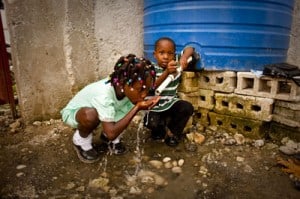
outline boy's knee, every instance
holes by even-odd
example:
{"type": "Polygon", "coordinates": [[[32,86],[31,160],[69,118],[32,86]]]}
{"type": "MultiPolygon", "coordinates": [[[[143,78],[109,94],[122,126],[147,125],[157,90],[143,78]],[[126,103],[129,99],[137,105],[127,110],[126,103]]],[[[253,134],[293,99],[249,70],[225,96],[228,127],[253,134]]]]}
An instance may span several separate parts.
{"type": "Polygon", "coordinates": [[[149,112],[149,113],[145,115],[144,119],[143,123],[144,121],[144,126],[150,129],[154,129],[157,128],[162,125],[162,121],[163,122],[159,115],[159,114],[151,112],[149,112]]]}
{"type": "Polygon", "coordinates": [[[182,103],[180,107],[182,111],[182,113],[189,115],[192,115],[194,112],[194,108],[192,104],[190,102],[186,101],[182,101],[182,103]]]}
{"type": "Polygon", "coordinates": [[[194,108],[192,104],[190,102],[187,108],[187,111],[189,115],[192,115],[194,112],[194,108]]]}

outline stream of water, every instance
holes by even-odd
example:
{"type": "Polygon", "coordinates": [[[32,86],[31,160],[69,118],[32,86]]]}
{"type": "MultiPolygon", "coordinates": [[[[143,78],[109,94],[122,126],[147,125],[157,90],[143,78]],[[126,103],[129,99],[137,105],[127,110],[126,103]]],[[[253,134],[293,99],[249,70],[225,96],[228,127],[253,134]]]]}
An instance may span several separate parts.
{"type": "MultiPolygon", "coordinates": [[[[136,141],[135,152],[134,150],[135,156],[133,157],[135,164],[135,171],[132,177],[135,176],[137,176],[140,171],[142,167],[142,156],[144,152],[143,148],[141,148],[141,134],[143,131],[143,119],[147,111],[141,111],[140,114],[140,121],[138,121],[138,126],[136,134],[136,141]]],[[[109,149],[105,154],[99,164],[99,169],[100,171],[100,167],[103,172],[104,173],[106,173],[107,169],[108,157],[108,155],[112,155],[113,153],[112,149],[109,146],[109,149]]]]}
{"type": "Polygon", "coordinates": [[[141,168],[142,164],[142,156],[144,152],[142,148],[140,146],[141,139],[140,138],[140,133],[144,132],[143,131],[143,119],[146,113],[146,111],[141,111],[141,121],[140,119],[136,135],[136,149],[135,153],[136,153],[135,159],[136,161],[136,165],[135,174],[133,175],[137,175],[141,168]]]}

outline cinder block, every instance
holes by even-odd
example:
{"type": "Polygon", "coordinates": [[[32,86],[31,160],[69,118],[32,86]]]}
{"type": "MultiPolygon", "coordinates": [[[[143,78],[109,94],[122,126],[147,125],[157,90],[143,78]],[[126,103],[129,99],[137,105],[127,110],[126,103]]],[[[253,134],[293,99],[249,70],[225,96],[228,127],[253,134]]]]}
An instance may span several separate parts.
{"type": "Polygon", "coordinates": [[[202,72],[198,72],[199,80],[199,88],[204,89],[210,89],[215,91],[219,91],[228,93],[232,93],[236,87],[237,79],[236,72],[232,71],[200,71],[202,72]]]}
{"type": "Polygon", "coordinates": [[[273,140],[281,141],[283,137],[289,137],[289,138],[294,140],[298,142],[300,142],[300,128],[298,127],[292,127],[279,123],[275,122],[271,122],[270,127],[269,137],[273,140]]]}
{"type": "Polygon", "coordinates": [[[210,110],[205,108],[198,108],[195,112],[195,117],[197,121],[195,122],[199,123],[204,126],[209,126],[209,116],[208,114],[210,110]]]}
{"type": "Polygon", "coordinates": [[[242,134],[246,137],[254,139],[257,139],[264,138],[269,130],[269,123],[262,121],[255,120],[242,118],[238,117],[219,114],[213,112],[209,112],[209,114],[210,124],[227,130],[233,134],[238,133],[242,134]]]}
{"type": "Polygon", "coordinates": [[[249,72],[237,72],[237,88],[235,89],[235,93],[254,96],[270,98],[288,101],[300,101],[300,87],[295,84],[292,80],[281,78],[274,78],[267,76],[256,77],[253,73],[249,72]]]}
{"type": "Polygon", "coordinates": [[[198,78],[196,73],[194,72],[184,71],[183,73],[182,71],[181,82],[178,87],[178,91],[181,92],[189,93],[190,92],[194,92],[198,91],[198,78]]]}
{"type": "Polygon", "coordinates": [[[292,127],[300,127],[300,122],[298,118],[297,121],[291,119],[278,115],[273,115],[273,121],[275,121],[282,124],[292,127]]]}
{"type": "Polygon", "coordinates": [[[300,127],[300,102],[295,102],[279,101],[279,100],[275,102],[275,104],[273,114],[273,120],[287,125],[293,127],[300,127]]]}
{"type": "Polygon", "coordinates": [[[216,104],[214,108],[214,111],[221,114],[236,116],[244,118],[248,118],[256,120],[269,121],[273,120],[272,119],[272,113],[274,101],[274,99],[257,97],[251,96],[240,95],[232,93],[232,94],[215,93],[215,96],[216,104]]]}
{"type": "Polygon", "coordinates": [[[273,114],[276,115],[282,116],[292,120],[298,121],[300,124],[300,102],[292,102],[280,101],[276,101],[275,103],[274,110],[273,114]]]}
{"type": "Polygon", "coordinates": [[[200,89],[198,90],[199,96],[198,100],[199,99],[198,103],[199,107],[204,108],[211,110],[214,108],[215,104],[214,95],[214,91],[212,90],[200,89]]]}
{"type": "Polygon", "coordinates": [[[199,101],[200,95],[198,91],[194,92],[190,92],[188,93],[182,92],[178,92],[178,95],[180,99],[184,100],[189,102],[194,106],[195,110],[199,107],[199,101]]]}
{"type": "Polygon", "coordinates": [[[197,73],[189,71],[183,71],[182,74],[181,73],[183,79],[187,79],[196,78],[198,76],[197,73]]]}

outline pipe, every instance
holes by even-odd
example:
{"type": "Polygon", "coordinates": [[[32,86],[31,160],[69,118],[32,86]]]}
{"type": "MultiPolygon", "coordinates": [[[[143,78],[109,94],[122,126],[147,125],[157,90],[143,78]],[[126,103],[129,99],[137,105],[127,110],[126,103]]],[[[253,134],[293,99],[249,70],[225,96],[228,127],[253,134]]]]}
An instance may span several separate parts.
{"type": "MultiPolygon", "coordinates": [[[[166,88],[169,83],[175,79],[175,77],[176,77],[181,74],[182,70],[181,66],[180,65],[177,69],[177,74],[174,78],[174,75],[171,74],[169,75],[168,76],[160,85],[155,91],[155,95],[160,95],[162,91],[166,88]]],[[[192,61],[192,57],[190,56],[187,61],[189,64],[192,61]]],[[[176,56],[177,61],[176,59],[177,63],[178,63],[178,59],[176,56]]]]}

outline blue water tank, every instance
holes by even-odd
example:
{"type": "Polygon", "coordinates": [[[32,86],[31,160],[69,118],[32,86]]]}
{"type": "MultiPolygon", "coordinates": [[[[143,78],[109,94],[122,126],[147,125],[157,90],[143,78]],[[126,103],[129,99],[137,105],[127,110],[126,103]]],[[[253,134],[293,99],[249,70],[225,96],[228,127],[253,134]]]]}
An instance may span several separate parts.
{"type": "Polygon", "coordinates": [[[201,60],[197,65],[196,69],[217,70],[232,70],[237,71],[262,70],[265,64],[277,63],[286,61],[288,47],[292,20],[292,16],[294,4],[294,0],[205,0],[144,0],[144,55],[154,62],[153,54],[155,41],[159,38],[167,36],[173,39],[177,46],[177,52],[180,52],[184,46],[189,45],[194,46],[201,56],[201,60]]]}

